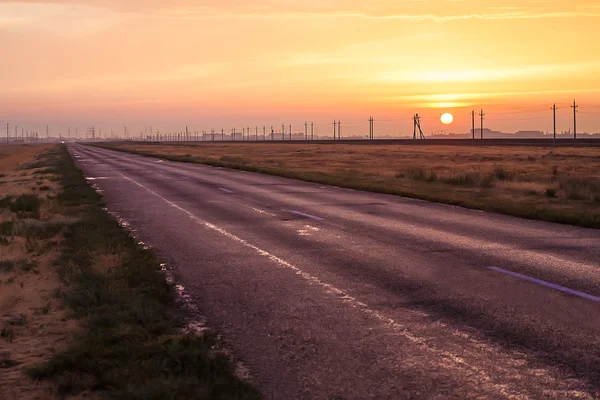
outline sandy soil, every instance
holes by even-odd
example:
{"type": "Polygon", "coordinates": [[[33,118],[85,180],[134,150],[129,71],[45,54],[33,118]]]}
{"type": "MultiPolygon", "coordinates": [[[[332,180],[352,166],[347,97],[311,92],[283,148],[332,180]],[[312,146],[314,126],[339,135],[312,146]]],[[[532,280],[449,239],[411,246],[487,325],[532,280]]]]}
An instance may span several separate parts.
{"type": "Polygon", "coordinates": [[[4,242],[0,242],[0,262],[32,262],[33,268],[22,268],[18,265],[12,270],[0,272],[0,347],[0,399],[55,399],[55,392],[51,382],[33,382],[24,373],[26,368],[44,363],[56,352],[64,349],[78,331],[78,323],[70,318],[58,294],[61,284],[52,264],[59,250],[54,243],[60,243],[60,236],[46,240],[27,240],[21,226],[32,223],[44,224],[69,221],[73,218],[61,216],[57,201],[47,198],[56,196],[60,188],[51,175],[35,173],[41,169],[20,169],[25,165],[32,162],[42,153],[51,146],[13,146],[0,148],[0,170],[4,176],[0,177],[0,198],[8,195],[37,194],[42,200],[39,220],[23,220],[7,209],[0,210],[0,222],[14,221],[13,234],[4,236],[4,242]]]}

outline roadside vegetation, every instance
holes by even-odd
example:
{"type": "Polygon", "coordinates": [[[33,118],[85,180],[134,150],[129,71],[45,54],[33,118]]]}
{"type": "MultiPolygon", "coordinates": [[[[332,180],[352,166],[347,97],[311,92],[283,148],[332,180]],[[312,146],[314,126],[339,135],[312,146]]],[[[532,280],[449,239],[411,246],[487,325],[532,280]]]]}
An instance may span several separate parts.
{"type": "Polygon", "coordinates": [[[515,147],[427,146],[343,144],[274,144],[230,143],[185,144],[111,143],[100,146],[134,153],[160,157],[175,161],[198,163],[270,174],[368,191],[399,195],[540,220],[600,228],[600,147],[547,148],[543,147],[515,147]]]}
{"type": "Polygon", "coordinates": [[[26,165],[21,165],[0,179],[0,389],[0,398],[70,397],[75,396],[139,399],[260,399],[260,394],[250,384],[238,378],[232,361],[220,351],[217,336],[209,331],[201,333],[186,330],[185,316],[178,309],[174,288],[167,283],[159,263],[150,250],[144,249],[101,208],[101,198],[87,183],[62,146],[54,146],[26,165]]]}

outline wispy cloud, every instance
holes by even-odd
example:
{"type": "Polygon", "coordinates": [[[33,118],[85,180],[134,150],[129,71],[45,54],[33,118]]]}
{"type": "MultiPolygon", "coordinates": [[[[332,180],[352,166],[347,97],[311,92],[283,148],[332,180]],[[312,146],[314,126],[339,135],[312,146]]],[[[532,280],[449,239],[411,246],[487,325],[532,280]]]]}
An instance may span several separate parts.
{"type": "Polygon", "coordinates": [[[108,28],[124,21],[128,18],[127,14],[96,6],[57,3],[13,2],[0,2],[0,28],[28,30],[42,30],[60,35],[84,35],[94,33],[108,28]]]}
{"type": "Polygon", "coordinates": [[[588,62],[556,64],[531,65],[488,69],[479,68],[477,69],[464,69],[420,70],[400,71],[396,70],[382,72],[372,81],[388,84],[419,83],[426,83],[430,84],[443,83],[470,83],[504,81],[514,81],[522,79],[543,79],[554,78],[568,74],[596,71],[600,68],[600,62],[588,62]]]}

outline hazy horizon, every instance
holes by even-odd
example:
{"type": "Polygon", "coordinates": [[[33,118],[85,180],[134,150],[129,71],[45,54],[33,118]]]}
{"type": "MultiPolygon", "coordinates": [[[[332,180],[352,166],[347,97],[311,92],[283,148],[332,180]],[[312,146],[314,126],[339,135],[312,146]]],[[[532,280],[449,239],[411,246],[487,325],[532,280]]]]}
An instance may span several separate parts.
{"type": "Polygon", "coordinates": [[[522,130],[552,131],[552,104],[557,103],[557,131],[573,129],[572,99],[578,100],[577,132],[600,132],[600,43],[592,39],[599,34],[600,5],[592,1],[563,2],[442,0],[384,0],[365,4],[359,0],[307,2],[267,0],[248,2],[229,0],[219,2],[175,0],[166,5],[158,1],[141,1],[89,0],[76,5],[70,0],[26,1],[0,1],[0,51],[5,55],[0,80],[0,122],[43,133],[47,124],[54,132],[94,127],[121,135],[125,124],[134,136],[148,127],[165,131],[201,130],[272,126],[278,131],[283,123],[300,133],[305,121],[317,123],[319,135],[328,135],[333,119],[342,121],[343,133],[368,132],[368,117],[374,116],[376,132],[412,133],[411,115],[418,112],[423,118],[424,131],[468,132],[471,125],[470,111],[484,109],[486,127],[507,132],[522,130]],[[456,117],[453,125],[443,126],[438,118],[447,111],[456,117]]]}

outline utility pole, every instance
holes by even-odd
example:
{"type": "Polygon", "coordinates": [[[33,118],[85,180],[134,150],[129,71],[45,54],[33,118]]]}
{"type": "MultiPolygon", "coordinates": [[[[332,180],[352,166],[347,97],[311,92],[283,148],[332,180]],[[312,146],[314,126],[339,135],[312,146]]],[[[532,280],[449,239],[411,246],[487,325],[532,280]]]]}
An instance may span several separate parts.
{"type": "Polygon", "coordinates": [[[266,141],[266,126],[263,125],[263,141],[266,141]]]}
{"type": "Polygon", "coordinates": [[[413,130],[413,141],[417,139],[416,134],[417,128],[418,130],[420,135],[419,136],[420,139],[425,139],[420,123],[421,118],[418,113],[414,115],[413,120],[414,129],[413,130]]]}
{"type": "Polygon", "coordinates": [[[370,125],[369,138],[369,140],[374,140],[374,118],[372,117],[370,117],[369,121],[370,125]]]}
{"type": "Polygon", "coordinates": [[[335,142],[336,138],[336,129],[337,123],[334,119],[333,124],[333,139],[335,142]]]}
{"type": "Polygon", "coordinates": [[[308,124],[305,120],[305,140],[308,140],[308,124]]]}
{"type": "Polygon", "coordinates": [[[557,109],[556,104],[553,104],[552,111],[553,109],[553,145],[555,148],[556,144],[556,111],[557,109]]]}
{"type": "Polygon", "coordinates": [[[272,125],[271,127],[271,139],[273,142],[274,138],[274,129],[272,125]]]}
{"type": "Polygon", "coordinates": [[[49,137],[49,128],[47,124],[46,129],[47,140],[49,137]]]}
{"type": "Polygon", "coordinates": [[[6,139],[8,145],[9,142],[9,132],[10,126],[8,122],[6,125],[6,139]]]}
{"type": "Polygon", "coordinates": [[[285,126],[286,125],[282,124],[282,140],[285,140],[285,126]]]}
{"type": "Polygon", "coordinates": [[[573,103],[573,105],[571,107],[573,108],[574,122],[574,139],[576,139],[577,130],[576,127],[576,120],[577,108],[579,107],[574,100],[573,103]]]}
{"type": "Polygon", "coordinates": [[[473,146],[475,143],[475,110],[472,110],[471,114],[472,118],[472,140],[473,146]]]}
{"type": "Polygon", "coordinates": [[[314,122],[311,122],[311,140],[314,140],[314,122]]]}
{"type": "Polygon", "coordinates": [[[341,140],[341,121],[338,120],[338,139],[341,140]]]}
{"type": "Polygon", "coordinates": [[[259,140],[258,139],[258,126],[255,126],[255,141],[259,140]]]}
{"type": "Polygon", "coordinates": [[[289,128],[289,138],[291,142],[292,139],[292,126],[290,123],[289,128]]]}
{"type": "MultiPolygon", "coordinates": [[[[485,114],[481,108],[480,116],[481,118],[480,126],[481,132],[480,130],[481,140],[483,140],[483,131],[484,127],[483,123],[485,114]]],[[[483,146],[483,141],[482,144],[483,146]]]]}

